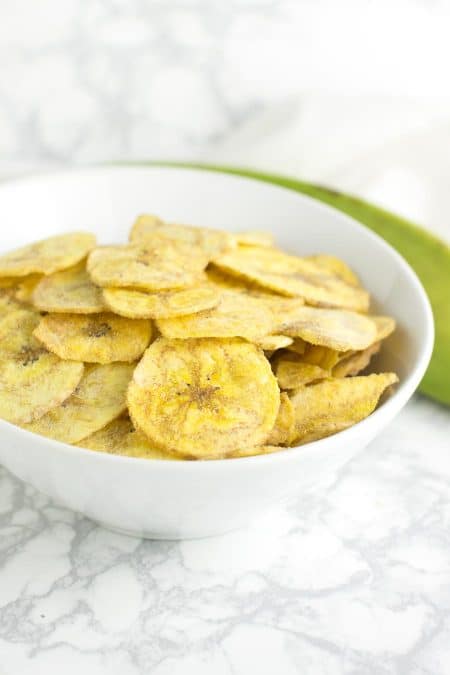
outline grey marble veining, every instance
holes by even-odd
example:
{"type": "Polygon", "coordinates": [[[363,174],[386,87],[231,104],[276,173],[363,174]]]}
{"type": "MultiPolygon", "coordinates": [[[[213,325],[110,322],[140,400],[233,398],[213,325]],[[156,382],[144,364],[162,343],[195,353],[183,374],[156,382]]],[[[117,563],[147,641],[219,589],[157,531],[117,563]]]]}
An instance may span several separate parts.
{"type": "Polygon", "coordinates": [[[259,673],[331,675],[447,675],[450,661],[450,416],[446,410],[417,396],[376,441],[343,469],[334,484],[305,501],[301,497],[286,510],[266,514],[253,527],[214,539],[178,542],[159,542],[138,540],[107,531],[53,503],[3,470],[0,474],[0,669],[2,675],[53,673],[188,675],[244,675],[256,667],[259,673]]]}

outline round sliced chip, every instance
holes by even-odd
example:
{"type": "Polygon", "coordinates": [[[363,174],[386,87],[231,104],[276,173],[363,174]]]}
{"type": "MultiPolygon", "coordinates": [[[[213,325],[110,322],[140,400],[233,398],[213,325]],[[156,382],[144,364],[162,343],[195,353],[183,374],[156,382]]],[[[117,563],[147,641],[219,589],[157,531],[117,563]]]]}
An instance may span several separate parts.
{"type": "Polygon", "coordinates": [[[305,343],[305,347],[302,356],[302,361],[313,365],[320,366],[322,369],[330,371],[340,360],[348,355],[348,351],[339,351],[322,346],[305,343]]]}
{"type": "Polygon", "coordinates": [[[376,341],[382,341],[394,332],[396,327],[396,322],[392,317],[386,316],[370,316],[370,319],[375,323],[376,329],[376,341]]]}
{"type": "Polygon", "coordinates": [[[269,335],[256,340],[256,344],[265,351],[269,351],[273,352],[280,349],[285,348],[289,346],[293,343],[293,339],[287,336],[281,335],[269,335]]]}
{"type": "Polygon", "coordinates": [[[223,291],[219,303],[215,308],[190,315],[158,320],[157,327],[163,336],[177,339],[219,337],[242,337],[252,341],[259,339],[272,332],[274,323],[273,314],[268,307],[257,299],[250,296],[232,291],[223,291]]]}
{"type": "Polygon", "coordinates": [[[21,277],[36,273],[47,275],[74,265],[86,256],[91,249],[95,246],[96,240],[94,235],[82,232],[54,236],[20,248],[0,256],[0,276],[21,277]]]}
{"type": "Polygon", "coordinates": [[[286,347],[288,351],[292,352],[296,354],[301,355],[305,353],[305,349],[307,348],[307,343],[303,340],[300,338],[293,338],[293,340],[291,344],[286,347]]]}
{"type": "Polygon", "coordinates": [[[319,366],[303,362],[300,360],[294,360],[290,357],[284,355],[277,359],[274,370],[280,388],[288,390],[297,388],[309,383],[324,379],[330,376],[330,371],[324,369],[319,366]]]}
{"type": "Polygon", "coordinates": [[[155,448],[141,431],[135,429],[130,419],[126,418],[118,418],[109,423],[108,425],[81,441],[78,445],[85,448],[101,452],[132,457],[148,459],[181,460],[182,456],[169,453],[155,448]]]}
{"type": "Polygon", "coordinates": [[[208,260],[204,253],[200,249],[184,243],[158,239],[154,242],[149,241],[141,245],[133,245],[96,248],[89,256],[87,266],[88,273],[95,284],[104,287],[126,287],[154,291],[175,289],[195,285],[207,264],[208,260]]]}
{"type": "Polygon", "coordinates": [[[272,232],[260,231],[249,231],[247,232],[235,233],[231,235],[233,241],[236,245],[240,246],[263,247],[274,247],[274,238],[272,232]]]}
{"type": "Polygon", "coordinates": [[[22,303],[28,304],[32,304],[32,295],[36,286],[43,277],[43,275],[39,274],[33,274],[26,277],[20,278],[16,278],[15,295],[16,299],[22,303]]]}
{"type": "Polygon", "coordinates": [[[376,342],[364,350],[360,351],[352,352],[347,356],[338,362],[334,367],[332,371],[333,377],[341,377],[354,376],[366,368],[369,364],[373,355],[379,352],[381,346],[381,342],[376,342]]]}
{"type": "Polygon", "coordinates": [[[42,311],[57,313],[73,313],[86,314],[102,312],[107,308],[103,301],[101,289],[93,284],[87,272],[84,261],[68,269],[42,278],[34,289],[32,296],[32,301],[35,307],[42,311]]]}
{"type": "Polygon", "coordinates": [[[76,362],[65,362],[55,355],[48,352],[33,336],[33,331],[40,319],[39,315],[25,310],[21,310],[5,316],[0,322],[0,417],[18,425],[37,419],[54,407],[59,405],[70,396],[78,384],[83,373],[83,364],[76,362]]]}
{"type": "Polygon", "coordinates": [[[126,391],[136,364],[114,363],[105,365],[87,366],[84,374],[78,386],[74,392],[63,404],[53,409],[36,421],[22,426],[27,430],[63,442],[74,444],[79,442],[105,426],[124,412],[126,408],[126,391]]]}
{"type": "Polygon", "coordinates": [[[367,311],[369,304],[369,295],[364,289],[350,285],[337,276],[311,260],[286,254],[278,250],[260,248],[240,247],[214,259],[214,264],[229,273],[241,277],[277,292],[289,296],[300,296],[309,304],[321,306],[343,308],[361,311],[367,311]]]}
{"type": "Polygon", "coordinates": [[[313,262],[327,271],[337,276],[349,285],[360,286],[360,282],[357,276],[345,262],[339,258],[329,255],[319,254],[317,255],[307,256],[305,259],[313,262]]]}
{"type": "Polygon", "coordinates": [[[235,448],[263,443],[273,427],[277,416],[280,402],[279,388],[268,361],[256,346],[240,340],[226,340],[214,339],[168,340],[160,337],[150,347],[137,367],[128,391],[128,403],[130,415],[136,427],[140,428],[157,447],[197,458],[211,458],[224,456],[235,448]]]}
{"type": "Polygon", "coordinates": [[[150,241],[156,237],[163,237],[175,242],[186,243],[199,248],[210,258],[215,256],[228,249],[233,245],[233,240],[230,234],[222,231],[206,228],[169,223],[165,222],[153,215],[141,215],[136,220],[130,232],[130,241],[133,243],[140,243],[150,241]]]}
{"type": "Polygon", "coordinates": [[[340,351],[364,349],[376,340],[376,331],[375,324],[367,316],[345,310],[327,309],[308,307],[300,307],[285,317],[285,319],[280,327],[280,332],[289,336],[300,337],[307,342],[317,345],[323,346],[340,351]]]}
{"type": "Polygon", "coordinates": [[[221,294],[219,290],[208,284],[205,284],[177,290],[147,293],[130,289],[112,288],[103,289],[103,297],[105,302],[112,311],[119,315],[131,318],[168,318],[190,314],[209,309],[216,306],[220,300],[221,294]]]}
{"type": "Polygon", "coordinates": [[[368,416],[375,408],[383,392],[391,385],[399,381],[395,373],[383,373],[350,378],[332,379],[298,389],[291,398],[295,411],[295,444],[302,444],[326,437],[353,425],[368,416]]]}
{"type": "Polygon", "coordinates": [[[289,397],[285,392],[281,392],[280,397],[280,405],[278,415],[276,419],[275,424],[267,440],[267,444],[273,446],[282,445],[289,446],[295,436],[295,411],[292,403],[289,397]]]}
{"type": "Polygon", "coordinates": [[[283,446],[267,445],[257,446],[244,448],[235,450],[227,455],[227,458],[238,458],[254,456],[270,454],[278,452],[287,449],[283,446]]]}
{"type": "Polygon", "coordinates": [[[33,334],[51,351],[65,359],[104,364],[119,361],[131,362],[137,360],[142,354],[150,342],[152,335],[152,326],[149,320],[131,320],[108,313],[100,313],[95,315],[59,314],[50,314],[42,318],[33,334]]]}

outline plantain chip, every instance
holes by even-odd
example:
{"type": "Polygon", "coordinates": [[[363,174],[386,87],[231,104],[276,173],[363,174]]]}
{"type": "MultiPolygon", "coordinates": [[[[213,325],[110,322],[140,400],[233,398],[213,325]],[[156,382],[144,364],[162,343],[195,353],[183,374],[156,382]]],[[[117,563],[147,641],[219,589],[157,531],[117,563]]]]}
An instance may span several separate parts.
{"type": "Polygon", "coordinates": [[[23,309],[23,305],[17,301],[16,296],[15,287],[0,286],[0,317],[1,317],[9,313],[23,309]]]}
{"type": "Polygon", "coordinates": [[[334,256],[322,254],[307,256],[306,259],[313,262],[320,267],[324,268],[328,272],[335,275],[341,279],[346,283],[353,286],[361,286],[359,279],[349,266],[342,260],[334,256]]]}
{"type": "Polygon", "coordinates": [[[330,376],[330,371],[323,368],[317,365],[306,363],[300,359],[296,359],[289,355],[284,354],[275,360],[274,371],[280,388],[287,390],[295,389],[304,385],[326,378],[330,376]]]}
{"type": "Polygon", "coordinates": [[[341,352],[327,347],[309,344],[305,343],[305,348],[302,355],[302,361],[314,365],[320,366],[322,369],[330,371],[340,360],[348,355],[348,352],[341,352]]]}
{"type": "Polygon", "coordinates": [[[213,260],[214,264],[222,270],[232,275],[237,276],[284,295],[301,297],[309,304],[321,306],[341,308],[359,311],[367,311],[369,304],[369,295],[364,289],[347,284],[341,279],[313,261],[284,253],[278,250],[252,247],[240,247],[217,257],[213,260]]]}
{"type": "Polygon", "coordinates": [[[376,331],[376,341],[381,341],[385,339],[395,331],[396,324],[395,320],[391,317],[387,316],[370,316],[370,319],[375,323],[376,331]]]}
{"type": "Polygon", "coordinates": [[[185,316],[156,320],[157,327],[163,336],[174,339],[201,338],[213,337],[224,338],[242,337],[254,342],[272,332],[274,322],[273,313],[264,303],[253,297],[233,291],[224,291],[217,306],[211,309],[185,316]]]}
{"type": "Polygon", "coordinates": [[[332,371],[333,377],[341,377],[354,376],[363,370],[368,366],[373,355],[379,352],[381,346],[381,342],[376,342],[364,350],[352,352],[347,356],[338,362],[334,367],[332,371]]]}
{"type": "Polygon", "coordinates": [[[261,247],[269,248],[274,246],[274,238],[272,232],[260,231],[248,231],[246,232],[235,233],[231,235],[234,244],[238,246],[261,247]]]}
{"type": "Polygon", "coordinates": [[[95,245],[96,240],[94,235],[82,232],[54,236],[9,252],[0,256],[0,276],[21,277],[36,273],[48,275],[72,266],[84,258],[95,245]]]}
{"type": "Polygon", "coordinates": [[[383,373],[349,378],[331,379],[298,389],[291,397],[295,412],[295,444],[302,444],[323,438],[345,429],[367,417],[376,407],[381,396],[387,388],[399,380],[394,373],[383,373]]]}
{"type": "Polygon", "coordinates": [[[286,347],[287,350],[296,354],[300,355],[304,354],[306,349],[307,349],[307,343],[303,340],[300,338],[292,338],[292,343],[286,347]]]}
{"type": "Polygon", "coordinates": [[[271,454],[287,449],[283,446],[265,445],[260,446],[248,447],[236,450],[235,450],[227,455],[228,458],[238,458],[254,456],[271,454]]]}
{"type": "Polygon", "coordinates": [[[67,399],[75,389],[83,375],[83,364],[74,361],[68,362],[49,352],[33,337],[33,331],[40,319],[39,315],[21,309],[3,318],[0,323],[0,417],[16,424],[21,424],[37,419],[67,399]]]}
{"type": "Polygon", "coordinates": [[[154,291],[175,289],[195,285],[209,260],[201,250],[183,242],[176,242],[168,240],[158,241],[149,241],[139,245],[133,245],[100,247],[91,252],[88,259],[87,266],[88,273],[95,284],[104,287],[117,287],[139,289],[154,291]]]}
{"type": "Polygon", "coordinates": [[[255,341],[258,346],[265,351],[273,352],[289,346],[293,343],[293,339],[287,336],[281,335],[267,335],[255,341]]]}
{"type": "Polygon", "coordinates": [[[57,313],[67,313],[88,314],[101,312],[107,309],[103,301],[101,289],[94,285],[87,273],[84,260],[73,267],[42,278],[36,286],[32,294],[32,301],[34,306],[41,311],[57,313]]]}
{"type": "Polygon", "coordinates": [[[202,250],[209,258],[211,258],[230,248],[233,244],[232,236],[226,232],[212,229],[164,222],[156,216],[144,214],[137,218],[130,232],[130,242],[139,244],[151,241],[156,238],[165,238],[172,242],[188,244],[202,250]]]}
{"type": "Polygon", "coordinates": [[[150,346],[136,369],[128,391],[129,413],[136,427],[141,429],[156,446],[162,449],[198,458],[222,457],[237,447],[253,446],[264,442],[274,425],[280,403],[279,388],[268,361],[256,346],[240,340],[204,339],[168,340],[160,337],[150,346]]]}
{"type": "Polygon", "coordinates": [[[202,311],[215,307],[220,301],[221,294],[219,290],[211,285],[205,283],[183,289],[148,293],[130,289],[112,288],[103,289],[103,298],[108,307],[117,314],[131,318],[152,318],[156,319],[177,317],[202,311]]]}
{"type": "Polygon", "coordinates": [[[275,446],[280,445],[285,446],[289,446],[295,437],[295,409],[287,393],[281,391],[280,398],[280,405],[277,417],[273,428],[266,441],[267,445],[275,446]]]}
{"type": "Polygon", "coordinates": [[[140,357],[150,342],[152,335],[152,323],[147,320],[131,320],[108,313],[100,313],[95,315],[59,314],[50,314],[42,318],[34,334],[50,351],[65,359],[104,364],[120,361],[132,362],[140,357]]]}
{"type": "Polygon", "coordinates": [[[61,405],[53,409],[36,421],[22,426],[27,430],[60,441],[73,444],[78,443],[95,432],[101,429],[124,412],[126,408],[126,390],[131,379],[135,364],[115,363],[103,365],[87,366],[84,374],[78,386],[72,395],[61,405]]]}
{"type": "Polygon", "coordinates": [[[103,428],[90,435],[77,444],[81,447],[111,454],[148,459],[180,460],[182,457],[158,449],[152,446],[145,435],[140,431],[135,429],[130,419],[121,417],[112,421],[103,428]]]}
{"type": "Polygon", "coordinates": [[[334,349],[338,351],[357,350],[365,349],[376,340],[376,328],[374,322],[366,316],[351,311],[310,307],[301,307],[286,315],[279,328],[280,332],[289,336],[301,338],[309,343],[334,349]]]}
{"type": "Polygon", "coordinates": [[[16,278],[15,292],[15,296],[18,301],[25,304],[32,304],[32,297],[34,290],[40,281],[44,276],[40,274],[32,274],[22,278],[16,278]]]}

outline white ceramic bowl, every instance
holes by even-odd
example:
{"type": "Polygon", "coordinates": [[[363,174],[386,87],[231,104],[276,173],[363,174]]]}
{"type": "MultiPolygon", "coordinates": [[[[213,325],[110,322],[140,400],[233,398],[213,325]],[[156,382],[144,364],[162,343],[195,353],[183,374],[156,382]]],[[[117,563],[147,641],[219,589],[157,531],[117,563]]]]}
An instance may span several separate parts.
{"type": "Polygon", "coordinates": [[[249,458],[198,462],[149,461],[104,454],[78,448],[35,435],[0,420],[0,461],[13,473],[66,507],[82,513],[110,528],[145,537],[171,539],[211,536],[243,526],[266,510],[290,497],[303,495],[332,480],[337,470],[381,431],[407,402],[421,380],[429,361],[433,342],[433,322],[430,307],[422,286],[408,264],[380,238],[341,213],[293,191],[248,179],[204,171],[172,168],[130,168],[115,167],[79,170],[9,182],[0,187],[0,250],[5,250],[48,235],[84,228],[95,232],[102,243],[124,241],[135,216],[142,212],[154,212],[169,220],[234,230],[265,229],[273,231],[280,246],[299,254],[322,252],[339,255],[354,268],[373,295],[377,310],[397,317],[398,331],[388,340],[376,365],[377,370],[395,370],[402,380],[395,392],[369,418],[338,434],[304,446],[269,455],[249,458]]]}

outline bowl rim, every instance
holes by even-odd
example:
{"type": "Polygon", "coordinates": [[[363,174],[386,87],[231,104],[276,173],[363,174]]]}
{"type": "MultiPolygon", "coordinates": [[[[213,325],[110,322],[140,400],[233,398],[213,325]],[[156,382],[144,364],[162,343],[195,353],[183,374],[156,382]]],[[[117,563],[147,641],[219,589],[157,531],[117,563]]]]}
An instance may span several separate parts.
{"type": "MultiPolygon", "coordinates": [[[[83,456],[102,457],[108,462],[132,464],[137,467],[151,467],[156,471],[170,466],[183,471],[208,471],[217,466],[222,469],[227,466],[230,471],[234,467],[250,463],[276,462],[291,459],[306,452],[311,449],[315,453],[333,448],[337,438],[350,444],[365,426],[368,434],[384,427],[402,408],[413,394],[420,382],[430,361],[434,343],[434,319],[429,299],[419,278],[406,260],[388,242],[352,217],[308,195],[297,193],[299,200],[314,203],[315,208],[325,213],[331,213],[348,222],[352,227],[364,232],[364,236],[377,243],[388,257],[390,257],[403,272],[416,294],[417,301],[425,318],[424,330],[425,334],[418,356],[409,375],[398,384],[392,394],[373,412],[367,417],[348,428],[330,436],[301,445],[284,448],[278,452],[244,457],[234,457],[205,460],[193,460],[181,459],[173,460],[132,457],[93,450],[70,444],[33,433],[0,418],[0,429],[4,426],[20,436],[28,437],[30,442],[34,439],[67,454],[83,456]]],[[[258,178],[233,174],[203,166],[190,166],[161,164],[143,165],[128,163],[122,163],[117,165],[96,164],[85,167],[76,167],[11,177],[0,184],[0,198],[2,191],[12,186],[38,183],[41,181],[73,177],[81,178],[99,174],[129,172],[143,173],[166,172],[170,173],[179,172],[214,174],[224,177],[231,182],[248,182],[262,184],[258,178]]],[[[269,183],[271,189],[291,193],[296,191],[288,187],[269,183]]]]}

